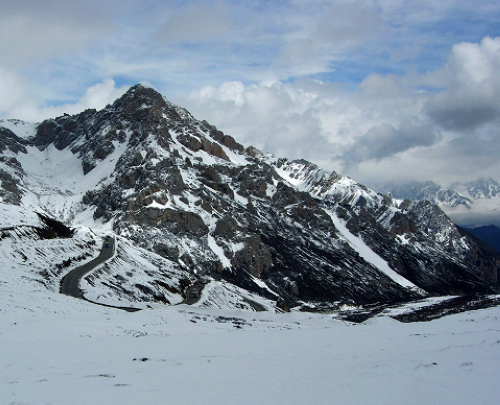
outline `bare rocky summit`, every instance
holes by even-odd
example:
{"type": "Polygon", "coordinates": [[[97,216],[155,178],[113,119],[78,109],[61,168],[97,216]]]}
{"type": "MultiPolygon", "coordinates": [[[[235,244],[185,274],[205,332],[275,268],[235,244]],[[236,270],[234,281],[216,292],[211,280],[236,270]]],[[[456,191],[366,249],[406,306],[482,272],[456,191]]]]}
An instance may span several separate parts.
{"type": "MultiPolygon", "coordinates": [[[[199,121],[184,109],[169,102],[153,89],[137,85],[102,111],[88,110],[74,116],[67,115],[39,123],[32,137],[20,137],[0,123],[0,152],[1,196],[3,203],[24,206],[33,194],[31,174],[24,170],[21,156],[35,149],[57,157],[59,153],[79,167],[84,179],[97,179],[90,188],[86,182],[50,191],[65,204],[50,204],[51,197],[39,198],[41,211],[71,226],[83,224],[88,212],[95,223],[107,224],[116,235],[134,245],[159,256],[182,276],[182,284],[166,275],[149,286],[136,287],[153,301],[162,302],[162,288],[180,291],[200,276],[213,280],[221,280],[279,303],[283,307],[301,306],[305,311],[332,308],[344,303],[357,304],[405,301],[429,295],[492,293],[498,286],[498,256],[484,254],[471,238],[464,236],[438,206],[427,202],[397,202],[389,195],[379,194],[338,173],[326,171],[307,161],[274,158],[251,147],[246,148],[205,121],[199,121]]],[[[123,282],[129,277],[122,273],[123,282]]]]}

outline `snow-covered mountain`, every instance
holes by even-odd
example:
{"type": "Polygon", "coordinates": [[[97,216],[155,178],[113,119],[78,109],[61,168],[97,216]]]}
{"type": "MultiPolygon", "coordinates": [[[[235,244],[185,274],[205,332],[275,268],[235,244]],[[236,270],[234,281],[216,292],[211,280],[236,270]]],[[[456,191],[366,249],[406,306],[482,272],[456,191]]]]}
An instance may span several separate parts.
{"type": "Polygon", "coordinates": [[[462,184],[456,184],[452,187],[461,192],[465,192],[469,195],[476,200],[483,199],[491,199],[500,197],[500,184],[491,178],[487,179],[482,178],[484,179],[480,179],[462,184]]]}
{"type": "Polygon", "coordinates": [[[500,225],[500,184],[492,179],[481,179],[464,183],[454,183],[446,188],[439,185],[431,181],[421,182],[413,182],[402,184],[390,183],[376,186],[377,190],[385,193],[390,192],[393,197],[399,199],[407,199],[414,201],[427,200],[438,205],[458,224],[462,226],[471,228],[493,224],[500,225]]]}
{"type": "Polygon", "coordinates": [[[471,204],[473,204],[472,199],[458,192],[453,188],[445,188],[431,181],[424,182],[412,182],[404,184],[388,184],[381,187],[380,188],[382,192],[390,192],[394,198],[401,199],[407,199],[413,201],[427,200],[442,207],[455,207],[461,205],[470,208],[471,204]]]}
{"type": "Polygon", "coordinates": [[[491,292],[497,288],[498,271],[496,258],[484,254],[479,246],[461,233],[439,207],[426,201],[401,203],[387,195],[381,195],[337,173],[325,171],[307,161],[279,159],[264,154],[252,147],[246,148],[205,121],[199,121],[152,89],[138,85],[102,111],[88,110],[74,116],[66,115],[34,125],[14,120],[0,121],[0,212],[13,223],[4,227],[0,243],[3,265],[17,270],[21,265],[24,272],[55,291],[62,274],[77,265],[82,256],[96,254],[98,234],[114,234],[118,248],[113,259],[85,278],[83,285],[86,296],[98,301],[155,302],[174,305],[185,298],[186,289],[201,277],[206,283],[198,306],[276,310],[294,307],[310,310],[337,308],[343,304],[362,304],[403,301],[431,295],[491,292]],[[31,229],[37,228],[38,218],[46,218],[46,228],[73,229],[64,235],[64,256],[44,249],[61,238],[48,238],[45,233],[25,232],[25,218],[33,218],[31,229]]]}
{"type": "Polygon", "coordinates": [[[421,182],[411,182],[403,184],[386,184],[378,188],[385,192],[391,192],[394,197],[400,199],[408,199],[414,201],[424,200],[425,199],[445,207],[455,207],[459,205],[463,205],[469,207],[474,204],[474,200],[489,199],[495,199],[500,197],[500,184],[493,179],[489,178],[463,183],[453,183],[450,187],[445,188],[431,181],[421,182]]]}

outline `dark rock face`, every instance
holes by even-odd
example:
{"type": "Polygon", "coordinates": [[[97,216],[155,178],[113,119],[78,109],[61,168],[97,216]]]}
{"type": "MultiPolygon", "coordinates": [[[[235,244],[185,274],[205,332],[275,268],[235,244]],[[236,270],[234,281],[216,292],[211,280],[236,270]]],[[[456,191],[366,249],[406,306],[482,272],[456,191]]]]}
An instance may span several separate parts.
{"type": "MultiPolygon", "coordinates": [[[[104,164],[114,164],[112,172],[95,190],[86,190],[82,202],[83,207],[93,211],[94,219],[112,222],[114,232],[142,247],[171,261],[186,272],[227,281],[280,303],[282,309],[300,305],[305,309],[332,308],[342,303],[361,304],[410,300],[428,294],[464,294],[494,291],[498,278],[498,256],[485,254],[472,239],[463,236],[439,208],[427,202],[405,202],[398,207],[390,194],[382,195],[334,172],[327,172],[304,160],[274,159],[251,147],[247,149],[206,122],[196,120],[185,110],[170,103],[154,90],[136,85],[112,105],[101,111],[88,110],[79,115],[61,117],[40,123],[36,137],[27,143],[42,150],[52,144],[58,149],[69,149],[81,162],[83,172],[95,175],[104,164]],[[403,284],[380,265],[381,260],[409,283],[403,284]],[[237,154],[237,162],[230,161],[237,154]]],[[[13,186],[16,180],[2,174],[2,193],[14,203],[22,201],[22,193],[13,186]]],[[[23,153],[23,143],[12,134],[7,134],[1,148],[16,154],[23,153]]],[[[3,157],[5,164],[17,167],[16,160],[8,161],[3,157]]],[[[149,294],[146,288],[138,287],[142,296],[149,294]]]]}
{"type": "Polygon", "coordinates": [[[10,130],[4,127],[0,127],[0,152],[4,153],[4,152],[8,150],[16,154],[21,153],[27,153],[26,149],[23,144],[23,140],[18,137],[10,130]]]}
{"type": "Polygon", "coordinates": [[[146,227],[152,227],[160,229],[164,228],[175,235],[181,234],[199,238],[208,234],[208,228],[201,217],[195,213],[184,211],[166,209],[162,209],[146,207],[146,209],[141,210],[131,218],[126,219],[140,224],[146,227]]]}
{"type": "Polygon", "coordinates": [[[499,229],[493,225],[488,227],[483,227],[471,230],[457,227],[461,235],[471,242],[471,249],[466,253],[468,258],[481,273],[484,274],[486,279],[490,282],[500,286],[500,278],[497,270],[500,266],[499,252],[493,247],[494,243],[486,243],[490,242],[480,233],[487,229],[488,233],[493,232],[493,235],[499,235],[499,229]],[[477,234],[478,230],[482,238],[479,238],[477,234]]]}
{"type": "Polygon", "coordinates": [[[211,142],[206,138],[200,139],[187,133],[178,136],[178,140],[185,146],[189,149],[194,152],[201,150],[205,151],[211,155],[215,157],[221,158],[229,161],[228,157],[219,144],[211,142]]]}
{"type": "MultiPolygon", "coordinates": [[[[0,168],[0,196],[2,200],[6,203],[15,205],[19,205],[22,197],[22,193],[18,186],[21,175],[17,179],[8,171],[4,170],[0,168]]],[[[14,162],[7,160],[7,165],[12,165],[16,166],[16,162],[18,162],[14,160],[14,162]]],[[[0,164],[2,161],[3,157],[0,158],[0,164]]]]}
{"type": "Polygon", "coordinates": [[[237,251],[231,261],[232,266],[237,269],[240,268],[244,269],[253,276],[260,277],[262,273],[268,273],[272,266],[272,257],[269,245],[264,244],[260,236],[256,234],[250,234],[244,241],[244,245],[243,249],[237,251]]]}
{"type": "Polygon", "coordinates": [[[22,197],[22,192],[19,185],[23,176],[23,171],[20,162],[14,157],[8,155],[26,154],[27,152],[25,145],[25,141],[17,136],[10,130],[0,126],[0,196],[3,201],[9,204],[19,205],[22,197]]]}
{"type": "Polygon", "coordinates": [[[42,214],[38,214],[38,216],[41,220],[46,226],[43,229],[44,239],[61,238],[69,238],[74,234],[74,230],[66,226],[60,222],[54,219],[48,217],[42,214]]]}

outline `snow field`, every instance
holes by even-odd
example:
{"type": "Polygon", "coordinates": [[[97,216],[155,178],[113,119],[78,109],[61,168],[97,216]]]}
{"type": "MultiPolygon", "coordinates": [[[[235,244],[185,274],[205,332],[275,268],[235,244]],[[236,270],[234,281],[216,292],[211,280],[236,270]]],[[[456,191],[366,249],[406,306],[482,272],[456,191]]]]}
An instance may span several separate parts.
{"type": "Polygon", "coordinates": [[[495,308],[457,315],[426,323],[402,324],[388,318],[377,318],[363,325],[348,325],[324,315],[296,313],[276,314],[153,305],[153,309],[132,313],[97,306],[68,297],[32,292],[21,297],[25,305],[1,312],[0,353],[2,364],[0,368],[0,403],[91,403],[95,404],[170,403],[313,404],[336,403],[410,404],[433,403],[495,403],[500,393],[498,385],[500,352],[499,308],[495,308]]]}

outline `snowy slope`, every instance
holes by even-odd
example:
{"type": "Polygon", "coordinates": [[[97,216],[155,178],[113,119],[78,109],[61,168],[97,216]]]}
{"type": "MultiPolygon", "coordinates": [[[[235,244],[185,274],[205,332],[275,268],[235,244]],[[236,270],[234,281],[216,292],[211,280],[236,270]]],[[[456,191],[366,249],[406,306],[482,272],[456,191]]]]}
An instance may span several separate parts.
{"type": "Polygon", "coordinates": [[[8,129],[14,133],[21,138],[25,138],[26,139],[34,137],[36,134],[36,129],[39,123],[32,123],[19,120],[15,119],[3,120],[5,119],[0,119],[0,126],[8,129]]]}
{"type": "Polygon", "coordinates": [[[147,304],[156,302],[168,305],[176,305],[183,301],[183,291],[192,281],[189,274],[160,256],[134,246],[124,238],[117,238],[115,245],[115,254],[113,258],[83,278],[80,284],[84,297],[90,301],[109,305],[145,308],[147,304]]]}
{"type": "Polygon", "coordinates": [[[27,284],[16,284],[0,294],[0,356],[2,360],[0,371],[0,403],[121,403],[240,403],[244,404],[265,403],[273,404],[328,403],[418,404],[425,403],[495,403],[500,393],[498,384],[500,353],[499,308],[460,314],[427,323],[402,324],[385,317],[376,318],[361,325],[353,325],[334,320],[330,316],[304,313],[278,314],[182,307],[168,307],[152,304],[149,309],[132,313],[97,306],[65,296],[51,294],[27,284]]]}
{"type": "Polygon", "coordinates": [[[54,293],[59,292],[59,283],[61,279],[68,271],[98,255],[99,248],[97,242],[98,238],[89,228],[79,227],[71,237],[54,237],[48,234],[50,230],[37,214],[31,211],[17,207],[0,203],[0,215],[2,215],[2,226],[0,230],[0,250],[1,286],[8,291],[16,288],[18,283],[24,283],[26,279],[38,286],[54,293]]]}
{"type": "Polygon", "coordinates": [[[193,307],[238,310],[259,311],[265,311],[276,312],[276,302],[251,293],[245,290],[226,282],[212,281],[204,287],[199,301],[193,305],[193,307]]]}

